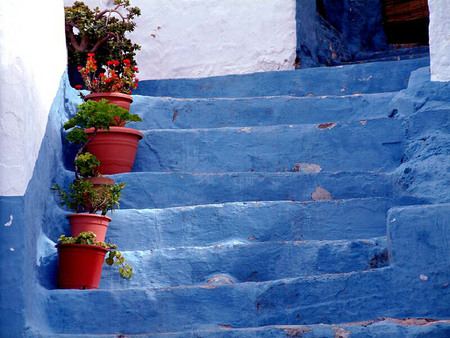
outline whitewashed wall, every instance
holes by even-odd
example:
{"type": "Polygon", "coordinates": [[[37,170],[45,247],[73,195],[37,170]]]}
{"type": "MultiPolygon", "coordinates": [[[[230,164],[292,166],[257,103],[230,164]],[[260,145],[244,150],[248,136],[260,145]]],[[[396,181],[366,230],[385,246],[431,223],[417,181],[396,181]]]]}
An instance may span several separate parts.
{"type": "Polygon", "coordinates": [[[66,66],[66,55],[64,35],[64,16],[62,0],[0,0],[0,196],[22,196],[31,178],[44,133],[50,108],[66,66]]]}
{"type": "Polygon", "coordinates": [[[450,1],[446,0],[428,0],[428,2],[430,13],[429,38],[430,46],[431,70],[431,81],[450,81],[450,1]]]}
{"type": "MultiPolygon", "coordinates": [[[[295,0],[131,0],[132,5],[140,7],[142,14],[136,21],[138,25],[135,32],[131,36],[132,40],[142,46],[137,58],[141,79],[192,78],[231,74],[238,74],[267,71],[293,69],[296,45],[295,0]]],[[[104,8],[112,5],[112,0],[87,0],[83,2],[93,8],[97,6],[104,8]]],[[[74,0],[65,0],[66,5],[72,5],[74,0]]]]}

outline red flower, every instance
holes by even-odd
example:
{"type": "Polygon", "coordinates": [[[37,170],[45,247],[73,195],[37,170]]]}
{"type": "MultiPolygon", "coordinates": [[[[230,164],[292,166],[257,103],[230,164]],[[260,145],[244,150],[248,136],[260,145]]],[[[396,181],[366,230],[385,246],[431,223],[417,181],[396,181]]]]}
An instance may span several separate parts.
{"type": "Polygon", "coordinates": [[[80,70],[83,68],[80,66],[79,65],[77,69],[80,70]]]}
{"type": "Polygon", "coordinates": [[[83,86],[81,85],[77,85],[76,84],[75,89],[79,90],[83,88],[83,86]]]}
{"type": "Polygon", "coordinates": [[[128,59],[124,59],[123,62],[125,64],[129,64],[130,62],[130,60],[128,59]]]}
{"type": "Polygon", "coordinates": [[[133,71],[138,72],[138,67],[133,67],[133,69],[132,67],[133,71]]]}
{"type": "Polygon", "coordinates": [[[112,65],[114,63],[111,61],[107,61],[107,65],[112,65]]]}
{"type": "Polygon", "coordinates": [[[99,76],[100,77],[102,78],[106,76],[105,75],[104,73],[100,73],[99,76]]]}
{"type": "Polygon", "coordinates": [[[135,82],[139,82],[140,80],[137,78],[135,78],[135,82]]]}
{"type": "Polygon", "coordinates": [[[115,66],[121,65],[120,64],[120,62],[116,60],[114,60],[112,61],[115,66]]]}
{"type": "Polygon", "coordinates": [[[87,55],[91,57],[95,56],[95,53],[88,53],[87,55]]]}

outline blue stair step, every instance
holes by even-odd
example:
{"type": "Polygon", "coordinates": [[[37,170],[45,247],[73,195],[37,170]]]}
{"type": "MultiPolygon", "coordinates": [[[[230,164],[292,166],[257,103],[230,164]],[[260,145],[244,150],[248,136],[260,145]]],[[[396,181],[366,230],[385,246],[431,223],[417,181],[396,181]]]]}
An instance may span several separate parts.
{"type": "MultiPolygon", "coordinates": [[[[126,335],[127,338],[237,338],[291,338],[295,337],[310,338],[340,338],[344,337],[359,338],[391,338],[446,337],[450,336],[450,320],[428,319],[407,319],[385,318],[378,318],[374,320],[350,323],[346,323],[331,325],[327,324],[311,325],[278,325],[258,327],[235,328],[222,325],[215,329],[201,330],[196,330],[181,332],[152,333],[135,335],[126,335]]],[[[92,338],[92,335],[86,334],[59,334],[57,335],[40,333],[37,337],[44,338],[92,338]]],[[[112,335],[101,335],[102,338],[117,338],[121,335],[114,334],[112,335]]]]}
{"type": "MultiPolygon", "coordinates": [[[[106,236],[110,242],[119,244],[122,250],[144,250],[191,246],[207,246],[234,242],[245,243],[323,240],[355,240],[361,238],[372,238],[386,235],[386,213],[391,207],[418,203],[414,200],[401,200],[383,197],[375,198],[306,202],[279,201],[269,202],[239,202],[186,207],[178,207],[162,209],[119,210],[114,213],[106,236]]],[[[66,215],[60,210],[61,223],[66,215]]]]}
{"type": "Polygon", "coordinates": [[[172,172],[245,172],[249,171],[268,172],[291,170],[297,162],[315,163],[325,171],[392,171],[398,166],[403,155],[403,147],[404,133],[401,121],[390,119],[377,119],[360,122],[340,123],[328,123],[309,125],[285,125],[279,126],[177,130],[149,130],[144,132],[144,137],[140,143],[133,171],[172,172]]]}
{"type": "Polygon", "coordinates": [[[129,251],[123,252],[128,262],[134,268],[134,277],[128,281],[120,277],[115,269],[105,268],[102,274],[100,288],[107,289],[201,285],[233,284],[247,282],[261,282],[279,279],[312,275],[333,274],[387,267],[387,249],[385,236],[376,239],[348,241],[309,241],[250,243],[224,243],[206,247],[182,247],[143,251],[129,251]]]}
{"type": "Polygon", "coordinates": [[[388,117],[388,105],[397,92],[390,93],[362,94],[344,96],[324,96],[298,97],[288,96],[228,99],[230,98],[202,99],[184,99],[142,96],[137,95],[133,96],[132,112],[137,112],[142,117],[143,122],[129,124],[134,128],[143,130],[152,129],[182,129],[257,126],[284,125],[293,124],[310,124],[326,122],[343,122],[388,117]]]}
{"type": "Polygon", "coordinates": [[[221,76],[198,79],[177,79],[141,81],[139,88],[133,93],[139,95],[162,96],[192,98],[199,97],[251,97],[284,95],[305,96],[309,94],[320,95],[348,95],[358,93],[392,92],[401,90],[406,88],[411,72],[419,68],[429,66],[429,57],[416,59],[397,61],[378,62],[332,67],[313,68],[294,71],[285,71],[265,72],[250,74],[221,76]]]}
{"type": "Polygon", "coordinates": [[[387,173],[369,172],[343,172],[331,173],[323,172],[311,174],[307,174],[296,172],[274,173],[171,173],[158,173],[143,172],[113,175],[117,182],[124,182],[129,185],[124,192],[125,196],[121,202],[121,209],[165,208],[179,206],[188,206],[232,202],[259,201],[313,201],[313,193],[322,192],[321,197],[314,198],[342,199],[392,196],[393,189],[391,175],[387,173]]]}
{"type": "MultiPolygon", "coordinates": [[[[220,326],[239,328],[273,325],[298,325],[322,323],[327,324],[369,320],[375,317],[391,316],[406,317],[412,313],[437,317],[437,313],[443,310],[442,305],[432,309],[406,297],[403,290],[396,291],[392,280],[398,273],[390,267],[359,272],[310,276],[259,283],[251,282],[228,285],[215,285],[161,288],[143,288],[85,291],[61,290],[41,290],[45,304],[35,305],[44,308],[52,309],[47,318],[47,326],[55,333],[70,333],[109,334],[113,333],[132,334],[141,334],[153,332],[171,332],[208,329],[216,329],[220,326]],[[92,304],[107,304],[108,316],[92,304]]],[[[425,285],[420,280],[412,282],[411,286],[429,295],[425,285]]]]}

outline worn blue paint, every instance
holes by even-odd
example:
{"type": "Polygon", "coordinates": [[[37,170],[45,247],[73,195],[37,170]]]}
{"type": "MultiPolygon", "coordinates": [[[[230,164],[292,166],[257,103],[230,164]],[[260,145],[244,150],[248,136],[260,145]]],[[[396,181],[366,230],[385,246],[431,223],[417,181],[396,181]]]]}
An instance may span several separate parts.
{"type": "Polygon", "coordinates": [[[305,125],[281,125],[262,127],[255,127],[173,130],[155,130],[145,131],[139,146],[139,153],[136,158],[134,171],[165,172],[169,171],[210,173],[219,172],[269,172],[292,171],[296,163],[312,163],[318,165],[326,172],[349,171],[371,171],[382,172],[391,171],[399,165],[402,155],[403,130],[401,121],[389,119],[378,119],[359,122],[305,125]]]}
{"type": "Polygon", "coordinates": [[[284,95],[300,96],[315,95],[349,95],[357,93],[373,93],[397,91],[406,88],[411,71],[429,65],[429,58],[422,58],[412,60],[383,62],[381,67],[379,63],[359,64],[341,67],[305,69],[301,71],[280,71],[238,75],[221,76],[199,79],[148,80],[141,82],[139,88],[134,92],[138,95],[165,96],[184,98],[214,98],[218,97],[235,98],[284,95]]]}
{"type": "Polygon", "coordinates": [[[360,94],[345,96],[324,96],[296,97],[290,96],[250,98],[184,99],[144,96],[134,96],[134,101],[132,105],[132,110],[137,112],[141,115],[143,122],[130,124],[134,128],[143,130],[154,129],[182,129],[257,126],[265,126],[299,124],[317,124],[325,122],[341,122],[358,121],[364,119],[384,117],[388,117],[388,106],[396,92],[387,92],[389,93],[360,94]]]}
{"type": "MultiPolygon", "coordinates": [[[[121,279],[115,271],[105,266],[100,291],[55,290],[56,266],[54,243],[61,233],[68,234],[67,211],[59,208],[48,188],[52,182],[67,184],[73,177],[66,159],[73,150],[65,150],[61,127],[79,101],[63,80],[49,118],[47,130],[33,178],[24,197],[0,198],[0,247],[8,265],[20,267],[1,277],[0,320],[1,337],[116,337],[121,334],[144,337],[274,337],[298,336],[302,331],[303,337],[335,337],[337,333],[351,333],[351,337],[408,337],[447,336],[450,330],[449,322],[444,321],[425,326],[383,321],[349,324],[358,321],[371,321],[379,317],[423,317],[441,319],[450,317],[450,274],[448,270],[450,209],[448,197],[447,104],[448,84],[430,84],[425,68],[414,72],[407,90],[397,93],[404,85],[383,89],[384,83],[372,81],[368,94],[342,97],[334,88],[340,88],[343,79],[362,72],[366,78],[382,76],[387,64],[373,64],[334,69],[298,71],[308,84],[320,78],[335,79],[320,89],[324,96],[226,99],[177,99],[136,97],[135,112],[148,109],[143,115],[150,119],[140,127],[147,135],[139,150],[135,172],[112,176],[129,184],[120,210],[113,214],[107,238],[118,244],[135,266],[135,278],[128,282],[121,279]],[[318,124],[327,122],[338,123],[330,129],[318,129],[318,124]],[[320,195],[328,200],[314,200],[318,187],[327,190],[320,195]],[[3,226],[11,213],[17,216],[10,227],[3,226]]],[[[423,64],[417,60],[398,63],[392,82],[410,77],[406,70],[423,64]]],[[[260,84],[247,82],[249,92],[260,90],[260,84]]],[[[269,73],[266,80],[275,81],[269,73]]],[[[177,86],[187,85],[184,79],[177,86]]]]}
{"type": "MultiPolygon", "coordinates": [[[[450,324],[442,321],[427,323],[427,326],[411,325],[408,323],[396,323],[391,319],[379,319],[381,320],[348,324],[333,325],[319,324],[321,325],[283,326],[271,326],[239,329],[226,327],[212,330],[196,330],[188,332],[177,332],[153,334],[133,335],[127,335],[127,338],[153,338],[157,337],[166,338],[267,338],[288,338],[292,337],[315,338],[319,337],[324,338],[336,338],[336,334],[346,334],[351,333],[351,337],[362,338],[383,338],[390,337],[413,338],[445,337],[450,335],[450,324]]],[[[48,335],[47,338],[86,338],[86,335],[70,334],[68,335],[48,335]]],[[[117,335],[102,335],[103,338],[117,338],[117,335]]]]}

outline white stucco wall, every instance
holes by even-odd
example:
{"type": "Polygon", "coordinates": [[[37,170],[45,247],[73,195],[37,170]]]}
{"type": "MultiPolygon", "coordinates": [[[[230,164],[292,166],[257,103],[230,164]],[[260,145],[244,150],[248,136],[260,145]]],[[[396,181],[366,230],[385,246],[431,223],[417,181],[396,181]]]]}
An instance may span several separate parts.
{"type": "MultiPolygon", "coordinates": [[[[135,32],[131,36],[132,40],[142,46],[142,50],[138,53],[137,59],[140,70],[139,79],[187,78],[293,69],[296,45],[295,0],[140,0],[132,0],[131,5],[140,7],[142,14],[136,21],[138,25],[135,32]]],[[[87,0],[83,2],[93,8],[97,6],[104,8],[111,4],[112,0],[87,0]]],[[[72,5],[74,0],[65,0],[66,5],[72,5]]]]}
{"type": "Polygon", "coordinates": [[[446,0],[428,0],[428,2],[430,13],[429,38],[430,46],[431,70],[431,81],[450,81],[450,5],[450,1],[446,0]]]}
{"type": "Polygon", "coordinates": [[[66,66],[66,54],[64,32],[63,0],[0,0],[0,196],[22,196],[32,175],[37,157],[45,130],[48,114],[66,66]]]}

